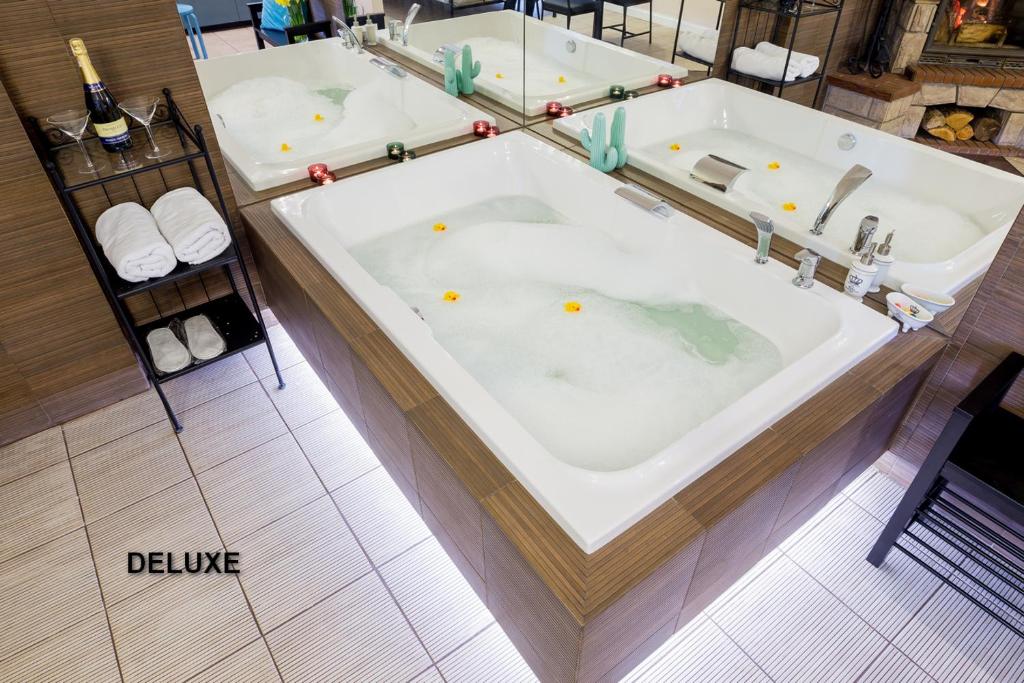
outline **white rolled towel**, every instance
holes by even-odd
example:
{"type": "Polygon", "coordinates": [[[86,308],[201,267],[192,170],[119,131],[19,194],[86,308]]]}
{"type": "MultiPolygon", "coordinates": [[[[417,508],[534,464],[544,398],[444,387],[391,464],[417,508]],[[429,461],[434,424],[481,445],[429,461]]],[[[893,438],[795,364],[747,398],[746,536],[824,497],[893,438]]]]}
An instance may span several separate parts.
{"type": "Polygon", "coordinates": [[[714,62],[718,40],[718,31],[684,22],[680,27],[679,47],[686,53],[701,60],[709,62],[714,62]]]}
{"type": "MultiPolygon", "coordinates": [[[[800,77],[804,77],[809,76],[815,73],[819,67],[820,61],[817,56],[802,53],[794,51],[791,56],[790,63],[796,63],[800,71],[800,77]]],[[[755,46],[756,51],[760,52],[769,56],[785,58],[788,49],[763,40],[755,46]]]]}
{"type": "Polygon", "coordinates": [[[160,233],[153,216],[142,206],[132,201],[113,206],[102,213],[96,222],[95,234],[104,254],[121,278],[130,282],[138,282],[165,275],[176,267],[177,261],[171,247],[160,233]]]}
{"type": "Polygon", "coordinates": [[[171,246],[177,259],[193,265],[206,261],[220,254],[230,243],[230,236],[226,225],[221,215],[208,200],[193,187],[184,187],[169,192],[158,198],[150,208],[160,232],[171,246]]]}
{"type": "Polygon", "coordinates": [[[773,57],[746,47],[738,47],[733,51],[732,64],[733,70],[749,75],[771,80],[783,81],[783,70],[785,69],[785,81],[795,80],[799,75],[800,71],[798,66],[791,62],[786,69],[785,58],[773,57]]]}

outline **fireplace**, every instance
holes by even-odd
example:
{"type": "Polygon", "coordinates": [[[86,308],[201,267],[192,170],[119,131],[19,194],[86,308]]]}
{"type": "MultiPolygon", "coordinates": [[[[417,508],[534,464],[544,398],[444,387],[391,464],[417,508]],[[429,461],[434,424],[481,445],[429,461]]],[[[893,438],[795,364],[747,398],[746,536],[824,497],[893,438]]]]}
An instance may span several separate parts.
{"type": "Polygon", "coordinates": [[[921,63],[1018,68],[1024,68],[1024,0],[940,0],[920,59],[921,63]]]}

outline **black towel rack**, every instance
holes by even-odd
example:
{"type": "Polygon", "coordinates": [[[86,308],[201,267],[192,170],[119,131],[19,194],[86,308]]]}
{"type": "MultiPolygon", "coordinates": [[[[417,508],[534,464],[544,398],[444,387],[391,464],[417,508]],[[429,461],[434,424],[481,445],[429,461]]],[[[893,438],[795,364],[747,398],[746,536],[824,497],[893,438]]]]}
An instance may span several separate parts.
{"type": "MultiPolygon", "coordinates": [[[[75,171],[77,143],[59,130],[42,126],[38,120],[30,118],[27,127],[37,152],[55,187],[96,277],[130,345],[155,389],[176,432],[180,432],[183,427],[162,389],[162,384],[228,357],[265,344],[281,389],[285,386],[238,242],[201,126],[190,126],[166,87],[152,126],[154,136],[174,150],[167,158],[153,160],[131,153],[129,169],[119,171],[109,168],[88,176],[75,171]],[[153,202],[145,199],[189,184],[205,195],[202,170],[208,175],[207,183],[216,195],[218,208],[227,226],[232,243],[219,255],[196,266],[180,262],[168,275],[135,283],[122,280],[103,254],[85,215],[99,215],[103,209],[125,201],[135,201],[147,207],[153,202]],[[145,339],[150,330],[166,326],[175,318],[184,318],[205,313],[225,340],[225,352],[213,358],[194,362],[176,372],[162,373],[156,369],[145,339]],[[164,285],[173,285],[181,297],[180,284],[184,279],[220,270],[230,285],[230,292],[210,294],[204,282],[204,301],[153,320],[136,321],[127,303],[131,297],[164,285]],[[171,169],[185,164],[190,172],[169,181],[167,176],[171,169]],[[236,267],[245,285],[246,296],[240,290],[232,269],[236,267]],[[82,202],[89,202],[90,213],[82,212],[82,202]]],[[[134,150],[148,149],[148,142],[143,127],[135,125],[131,129],[134,150]]],[[[91,155],[103,153],[95,136],[85,139],[91,155]]]]}

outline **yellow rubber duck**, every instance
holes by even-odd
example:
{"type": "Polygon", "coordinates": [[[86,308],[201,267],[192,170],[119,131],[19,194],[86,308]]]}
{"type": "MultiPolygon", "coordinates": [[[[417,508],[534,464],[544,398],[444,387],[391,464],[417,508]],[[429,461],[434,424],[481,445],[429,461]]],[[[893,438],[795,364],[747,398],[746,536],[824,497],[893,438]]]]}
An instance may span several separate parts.
{"type": "Polygon", "coordinates": [[[675,152],[676,151],[680,151],[681,147],[678,143],[674,143],[669,146],[670,150],[675,152]]]}
{"type": "Polygon", "coordinates": [[[559,84],[563,84],[567,83],[567,80],[565,76],[560,75],[558,78],[558,82],[559,84]]]}
{"type": "Polygon", "coordinates": [[[450,302],[454,302],[459,300],[461,295],[457,291],[449,290],[445,292],[443,297],[445,301],[450,302]]]}
{"type": "Polygon", "coordinates": [[[442,222],[434,223],[433,228],[432,228],[434,232],[443,232],[447,230],[446,224],[442,222]]]}
{"type": "Polygon", "coordinates": [[[768,163],[767,168],[770,170],[777,170],[781,167],[779,163],[775,161],[771,161],[773,162],[768,163]]]}
{"type": "Polygon", "coordinates": [[[495,76],[496,79],[503,79],[504,77],[503,73],[496,73],[495,76]]]}
{"type": "Polygon", "coordinates": [[[797,205],[792,202],[787,202],[782,205],[783,210],[788,212],[792,212],[797,210],[797,205]]]}
{"type": "Polygon", "coordinates": [[[570,313],[578,313],[582,311],[582,306],[579,302],[575,301],[569,301],[564,304],[563,308],[565,312],[570,313]]]}
{"type": "Polygon", "coordinates": [[[325,120],[323,116],[319,113],[315,113],[312,119],[316,122],[321,122],[325,120]]]}
{"type": "Polygon", "coordinates": [[[292,150],[292,147],[286,143],[281,143],[280,147],[280,151],[283,152],[288,152],[292,150]]]}

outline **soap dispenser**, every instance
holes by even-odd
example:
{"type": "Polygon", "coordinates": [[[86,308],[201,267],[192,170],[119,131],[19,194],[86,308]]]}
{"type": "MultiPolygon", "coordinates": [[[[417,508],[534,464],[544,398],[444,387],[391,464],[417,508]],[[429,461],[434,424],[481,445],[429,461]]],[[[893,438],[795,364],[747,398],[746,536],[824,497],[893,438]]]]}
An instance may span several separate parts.
{"type": "Polygon", "coordinates": [[[867,292],[878,270],[878,266],[874,265],[874,253],[877,246],[877,242],[872,242],[859,256],[853,259],[845,281],[844,292],[858,301],[862,301],[863,297],[867,292]]]}
{"type": "Polygon", "coordinates": [[[886,236],[882,244],[879,246],[875,255],[875,264],[878,268],[868,292],[876,292],[880,291],[881,286],[888,273],[891,266],[895,259],[891,252],[891,243],[894,236],[894,231],[890,231],[886,236]]]}

